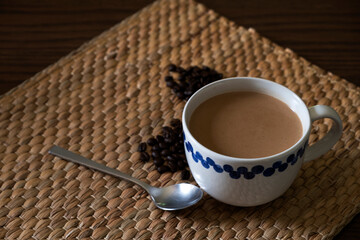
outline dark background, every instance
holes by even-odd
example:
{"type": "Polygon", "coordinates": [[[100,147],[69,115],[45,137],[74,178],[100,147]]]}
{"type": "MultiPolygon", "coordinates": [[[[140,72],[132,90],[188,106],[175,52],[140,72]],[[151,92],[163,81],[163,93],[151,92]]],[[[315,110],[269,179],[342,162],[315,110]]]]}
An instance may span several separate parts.
{"type": "MultiPolygon", "coordinates": [[[[0,0],[0,95],[14,87],[56,61],[100,33],[154,1],[146,0],[56,0],[49,1],[44,0],[0,0]]],[[[299,55],[322,68],[342,77],[360,86],[360,1],[352,0],[304,0],[300,1],[278,0],[241,0],[237,1],[229,0],[198,0],[209,8],[245,27],[253,27],[262,35],[280,45],[291,49],[299,55]]],[[[360,239],[360,216],[356,216],[335,239],[360,239]]]]}

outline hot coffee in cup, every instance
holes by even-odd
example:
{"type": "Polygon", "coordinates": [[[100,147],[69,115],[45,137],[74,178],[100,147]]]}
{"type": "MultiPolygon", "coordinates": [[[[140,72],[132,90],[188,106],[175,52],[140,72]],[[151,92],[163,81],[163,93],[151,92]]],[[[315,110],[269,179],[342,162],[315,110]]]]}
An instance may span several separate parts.
{"type": "Polygon", "coordinates": [[[191,134],[204,146],[218,153],[229,156],[243,158],[254,158],[270,156],[283,151],[295,144],[302,137],[302,129],[301,122],[297,115],[283,102],[275,98],[265,94],[254,92],[229,92],[208,99],[198,106],[191,116],[189,125],[191,134]]]}
{"type": "Polygon", "coordinates": [[[291,185],[303,163],[314,159],[325,153],[338,141],[342,131],[342,123],[337,113],[330,107],[321,105],[315,106],[308,109],[301,99],[291,91],[283,86],[267,80],[255,78],[228,78],[209,84],[197,91],[187,102],[184,109],[182,122],[184,131],[184,141],[186,156],[191,171],[197,183],[211,196],[223,202],[238,206],[253,206],[268,202],[278,197],[286,191],[291,185]],[[312,122],[321,118],[331,118],[334,122],[331,129],[324,138],[308,148],[308,141],[312,122]]]}

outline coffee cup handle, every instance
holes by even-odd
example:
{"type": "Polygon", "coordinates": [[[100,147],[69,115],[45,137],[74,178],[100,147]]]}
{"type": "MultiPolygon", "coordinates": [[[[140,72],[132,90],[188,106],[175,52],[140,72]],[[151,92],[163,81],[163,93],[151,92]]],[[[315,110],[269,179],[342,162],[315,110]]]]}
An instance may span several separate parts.
{"type": "Polygon", "coordinates": [[[308,148],[305,152],[304,162],[308,162],[317,158],[329,151],[334,144],[338,141],[342,134],[342,122],[337,112],[332,108],[328,106],[322,105],[315,105],[315,106],[308,108],[311,120],[311,122],[323,118],[329,118],[333,120],[333,124],[330,130],[322,139],[318,141],[308,148]]]}

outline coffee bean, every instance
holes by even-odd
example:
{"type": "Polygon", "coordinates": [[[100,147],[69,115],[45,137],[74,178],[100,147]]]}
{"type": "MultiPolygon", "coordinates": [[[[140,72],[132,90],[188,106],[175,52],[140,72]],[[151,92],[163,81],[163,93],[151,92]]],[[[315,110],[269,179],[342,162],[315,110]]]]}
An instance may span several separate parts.
{"type": "Polygon", "coordinates": [[[168,81],[167,83],[166,81],[166,86],[170,88],[173,88],[174,87],[176,83],[173,81],[168,81]]]}
{"type": "Polygon", "coordinates": [[[179,148],[183,148],[183,146],[180,142],[176,142],[173,146],[174,146],[176,150],[181,149],[179,148]]]}
{"type": "Polygon", "coordinates": [[[167,143],[165,142],[161,142],[160,144],[159,142],[159,147],[162,149],[167,149],[168,147],[167,143]]]}
{"type": "Polygon", "coordinates": [[[202,70],[206,72],[210,72],[210,68],[206,66],[203,66],[202,70]]]}
{"type": "Polygon", "coordinates": [[[152,153],[151,154],[154,159],[157,158],[159,158],[161,156],[159,152],[160,151],[152,151],[152,153]]]}
{"type": "Polygon", "coordinates": [[[216,78],[218,80],[223,78],[223,74],[216,74],[215,76],[215,80],[216,78]]]}
{"type": "Polygon", "coordinates": [[[175,153],[177,154],[172,154],[176,156],[176,159],[183,161],[185,161],[187,163],[186,159],[185,154],[179,153],[175,153]]]}
{"type": "Polygon", "coordinates": [[[167,155],[166,159],[169,161],[176,161],[176,157],[173,155],[167,155]]]}
{"type": "Polygon", "coordinates": [[[185,69],[181,67],[177,67],[176,70],[177,72],[181,74],[187,71],[185,69]]]}
{"type": "Polygon", "coordinates": [[[173,143],[174,139],[173,137],[167,137],[166,139],[165,137],[165,142],[169,144],[173,143]]]}
{"type": "Polygon", "coordinates": [[[164,142],[164,137],[160,135],[159,136],[158,134],[156,138],[159,143],[164,142]]]}
{"type": "Polygon", "coordinates": [[[173,132],[171,128],[167,126],[166,126],[162,128],[163,135],[165,133],[169,133],[173,132]]]}
{"type": "Polygon", "coordinates": [[[177,165],[179,170],[183,170],[184,169],[186,165],[185,165],[184,161],[180,160],[178,162],[177,160],[177,165]]]}
{"type": "Polygon", "coordinates": [[[185,82],[180,82],[179,85],[180,88],[184,90],[188,87],[188,84],[185,82]]]}
{"type": "Polygon", "coordinates": [[[165,79],[166,82],[171,81],[173,82],[174,80],[172,76],[166,76],[165,79]]]}
{"type": "Polygon", "coordinates": [[[183,131],[181,126],[182,125],[178,126],[174,129],[174,133],[178,135],[181,134],[181,139],[183,136],[182,135],[183,131]]]}
{"type": "Polygon", "coordinates": [[[198,83],[199,82],[200,82],[201,75],[199,75],[195,73],[193,73],[192,76],[193,80],[192,78],[193,81],[198,83]]]}
{"type": "Polygon", "coordinates": [[[141,152],[147,151],[146,150],[147,146],[145,142],[141,142],[138,147],[138,151],[141,152]]]}
{"type": "Polygon", "coordinates": [[[157,144],[157,140],[155,138],[151,138],[147,140],[147,144],[150,146],[155,146],[153,145],[157,144]]]}
{"type": "Polygon", "coordinates": [[[186,76],[182,75],[181,74],[178,78],[179,81],[182,82],[186,81],[186,76]]]}
{"type": "Polygon", "coordinates": [[[185,97],[184,93],[179,91],[179,92],[176,93],[176,95],[179,99],[183,100],[185,97]]]}
{"type": "Polygon", "coordinates": [[[187,170],[183,170],[181,173],[181,178],[184,180],[188,180],[190,177],[190,172],[187,170]]]}
{"type": "Polygon", "coordinates": [[[175,145],[171,145],[173,146],[170,146],[169,150],[173,153],[176,152],[177,149],[176,149],[175,145]]]}
{"type": "Polygon", "coordinates": [[[178,136],[179,139],[179,143],[180,141],[182,145],[183,137],[183,132],[181,131],[178,136]]]}
{"type": "Polygon", "coordinates": [[[181,126],[181,121],[178,119],[174,119],[172,120],[171,120],[170,124],[171,126],[177,128],[175,127],[181,126]]]}
{"type": "Polygon", "coordinates": [[[172,64],[171,63],[168,67],[168,70],[171,72],[175,72],[177,69],[176,65],[172,64]]]}
{"type": "Polygon", "coordinates": [[[175,161],[169,161],[168,165],[170,169],[172,172],[176,172],[177,170],[177,162],[175,161]]]}
{"type": "Polygon", "coordinates": [[[209,79],[209,75],[211,78],[211,76],[209,72],[203,70],[201,73],[201,77],[203,77],[205,81],[208,81],[209,79]]]}
{"type": "Polygon", "coordinates": [[[154,159],[154,165],[158,167],[163,165],[164,164],[164,160],[161,158],[156,158],[158,159],[154,159]]]}
{"type": "Polygon", "coordinates": [[[157,169],[160,174],[170,171],[170,168],[168,166],[162,165],[163,166],[159,166],[157,169]]]}
{"type": "Polygon", "coordinates": [[[167,138],[172,138],[173,136],[172,137],[173,133],[174,132],[167,131],[163,131],[162,135],[164,138],[165,143],[167,138]]]}
{"type": "Polygon", "coordinates": [[[159,144],[156,144],[152,146],[152,151],[159,151],[160,149],[160,148],[159,144]]]}
{"type": "Polygon", "coordinates": [[[191,96],[194,92],[195,91],[189,90],[185,90],[184,93],[185,96],[191,96]]]}
{"type": "Polygon", "coordinates": [[[176,83],[175,82],[172,88],[172,90],[176,93],[180,92],[181,89],[180,86],[176,83]]]}
{"type": "Polygon", "coordinates": [[[146,152],[141,152],[140,155],[140,160],[143,162],[148,162],[150,159],[150,157],[148,153],[146,152]]]}
{"type": "Polygon", "coordinates": [[[177,153],[181,154],[185,153],[185,152],[184,148],[179,148],[177,151],[177,153]]]}
{"type": "Polygon", "coordinates": [[[163,149],[161,152],[162,157],[163,156],[167,156],[171,154],[171,151],[167,149],[163,149]]]}

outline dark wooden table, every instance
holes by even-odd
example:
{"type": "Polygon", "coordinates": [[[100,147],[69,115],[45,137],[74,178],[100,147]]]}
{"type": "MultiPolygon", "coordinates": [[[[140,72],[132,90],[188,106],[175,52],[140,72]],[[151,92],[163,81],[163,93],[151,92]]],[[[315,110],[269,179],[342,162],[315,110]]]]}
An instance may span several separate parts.
{"type": "MultiPolygon", "coordinates": [[[[51,1],[27,0],[1,0],[0,5],[0,95],[6,92],[43,69],[82,44],[152,2],[151,0],[55,0],[51,1]]],[[[284,47],[288,47],[311,62],[360,86],[360,1],[354,0],[309,0],[295,1],[279,0],[275,1],[261,0],[244,1],[222,0],[198,0],[222,15],[227,17],[242,26],[255,28],[259,33],[284,47]]],[[[334,239],[360,239],[360,217],[358,214],[334,239]]]]}

